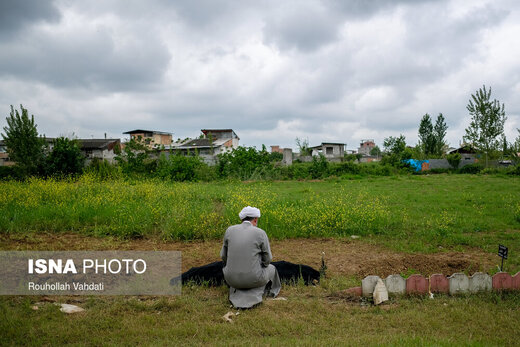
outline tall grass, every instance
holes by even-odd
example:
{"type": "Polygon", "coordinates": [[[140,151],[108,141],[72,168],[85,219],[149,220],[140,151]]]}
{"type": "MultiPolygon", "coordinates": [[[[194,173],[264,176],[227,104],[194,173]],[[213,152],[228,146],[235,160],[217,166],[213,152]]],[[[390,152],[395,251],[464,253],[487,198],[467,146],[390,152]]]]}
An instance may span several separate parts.
{"type": "Polygon", "coordinates": [[[172,183],[157,180],[133,181],[118,180],[99,183],[86,174],[76,181],[65,181],[33,179],[25,183],[16,182],[0,183],[0,188],[3,193],[0,198],[0,207],[3,212],[0,217],[0,230],[4,232],[31,231],[78,231],[97,234],[130,237],[161,233],[166,238],[187,240],[194,239],[219,238],[227,227],[238,222],[237,214],[244,206],[251,205],[259,207],[263,211],[262,224],[276,238],[343,235],[374,233],[382,231],[389,220],[389,211],[384,198],[378,197],[370,198],[366,191],[351,193],[341,186],[332,192],[321,194],[309,190],[304,199],[295,199],[280,193],[277,188],[268,183],[249,184],[237,183],[214,184],[172,183]]]}
{"type": "Polygon", "coordinates": [[[260,207],[262,214],[260,225],[272,238],[324,237],[353,235],[385,235],[406,240],[412,235],[434,242],[445,239],[457,242],[464,239],[464,233],[518,229],[520,225],[520,179],[492,176],[456,176],[452,175],[385,177],[356,180],[341,180],[317,182],[259,182],[177,183],[158,180],[117,180],[100,182],[87,174],[76,180],[65,181],[34,179],[24,182],[0,182],[0,232],[46,231],[50,232],[73,231],[99,235],[114,235],[122,237],[137,237],[153,234],[169,239],[189,240],[194,239],[220,238],[228,226],[239,222],[237,215],[241,208],[248,205],[260,207]]]}

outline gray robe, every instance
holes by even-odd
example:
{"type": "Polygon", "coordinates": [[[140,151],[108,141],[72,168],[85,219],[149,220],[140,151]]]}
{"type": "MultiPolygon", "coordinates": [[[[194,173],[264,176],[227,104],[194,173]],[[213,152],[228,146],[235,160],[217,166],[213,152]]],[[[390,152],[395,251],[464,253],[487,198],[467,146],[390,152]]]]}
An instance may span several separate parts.
{"type": "Polygon", "coordinates": [[[229,299],[234,306],[238,308],[249,308],[261,302],[263,294],[274,297],[277,296],[281,288],[280,280],[276,268],[270,264],[272,257],[268,238],[265,232],[261,229],[253,226],[250,222],[246,221],[241,224],[232,226],[228,228],[224,236],[223,246],[220,255],[225,265],[223,269],[224,278],[230,287],[229,299]],[[270,288],[265,288],[270,280],[270,288]]]}

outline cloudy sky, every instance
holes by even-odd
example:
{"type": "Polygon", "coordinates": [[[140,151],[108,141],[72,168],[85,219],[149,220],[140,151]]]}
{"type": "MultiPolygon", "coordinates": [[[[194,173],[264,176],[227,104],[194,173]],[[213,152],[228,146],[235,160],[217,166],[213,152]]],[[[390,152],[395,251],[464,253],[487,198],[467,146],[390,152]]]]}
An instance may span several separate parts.
{"type": "Polygon", "coordinates": [[[245,146],[278,145],[295,148],[295,137],[307,138],[312,146],[325,141],[346,143],[349,149],[356,149],[361,139],[373,138],[380,146],[386,136],[404,134],[409,144],[416,144],[418,125],[422,115],[443,113],[449,125],[447,139],[452,146],[457,146],[470,120],[466,107],[471,94],[483,85],[492,87],[492,96],[506,104],[506,135],[512,141],[520,124],[520,2],[495,0],[450,1],[320,0],[257,0],[253,1],[209,0],[111,0],[85,1],[1,0],[0,9],[0,127],[4,128],[11,106],[24,105],[35,117],[39,132],[49,137],[74,134],[81,138],[123,137],[122,132],[138,128],[173,132],[175,138],[196,137],[202,128],[233,128],[245,146]]]}

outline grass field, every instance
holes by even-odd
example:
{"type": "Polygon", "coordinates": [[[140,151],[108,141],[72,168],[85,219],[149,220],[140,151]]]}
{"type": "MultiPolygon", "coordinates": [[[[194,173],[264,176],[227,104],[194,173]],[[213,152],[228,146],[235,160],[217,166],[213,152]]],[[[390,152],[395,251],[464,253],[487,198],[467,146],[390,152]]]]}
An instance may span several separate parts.
{"type": "Polygon", "coordinates": [[[315,266],[319,263],[319,251],[326,249],[331,276],[315,287],[284,286],[281,293],[288,301],[268,301],[255,309],[243,311],[228,324],[220,317],[230,310],[225,287],[209,288],[190,285],[183,287],[183,295],[175,297],[0,297],[0,345],[53,345],[57,344],[104,345],[228,344],[247,345],[281,344],[344,345],[515,345],[520,324],[520,293],[492,293],[463,297],[436,296],[434,300],[423,298],[397,298],[380,307],[366,305],[344,294],[343,290],[359,284],[363,275],[372,274],[385,275],[393,271],[405,275],[418,272],[425,274],[448,270],[471,272],[478,270],[496,273],[498,243],[507,245],[511,252],[505,268],[512,274],[520,270],[520,178],[484,175],[434,175],[430,176],[402,176],[308,182],[231,182],[186,184],[157,181],[120,181],[96,182],[86,176],[74,182],[36,180],[24,183],[0,182],[0,249],[92,249],[178,249],[183,251],[184,268],[216,260],[221,237],[227,226],[238,222],[237,213],[245,205],[258,206],[262,211],[260,225],[270,235],[274,256],[315,266]],[[30,307],[45,300],[73,303],[87,309],[83,314],[63,315],[53,303],[45,302],[35,311],[30,307]],[[360,239],[352,240],[349,235],[359,235],[360,239]]]}
{"type": "MultiPolygon", "coordinates": [[[[343,237],[357,234],[370,242],[383,243],[395,249],[407,252],[437,252],[439,248],[467,246],[479,247],[493,253],[500,242],[515,250],[520,246],[520,195],[520,179],[511,177],[466,175],[434,175],[430,176],[401,176],[313,182],[301,182],[169,183],[161,181],[119,181],[97,182],[86,176],[75,182],[34,180],[27,183],[0,182],[0,233],[55,232],[76,232],[89,235],[111,235],[124,238],[141,237],[157,237],[168,240],[220,239],[227,226],[238,222],[237,214],[244,205],[258,206],[262,211],[261,225],[272,239],[322,237],[343,237]]],[[[520,257],[512,251],[510,264],[520,265],[520,257]]]]}
{"type": "Polygon", "coordinates": [[[42,298],[26,297],[0,298],[0,345],[58,345],[67,344],[92,346],[109,345],[300,345],[436,345],[464,346],[469,345],[517,345],[520,322],[520,294],[491,294],[463,297],[440,296],[432,300],[424,298],[410,298],[394,299],[382,306],[362,306],[360,302],[341,295],[326,287],[314,287],[284,286],[282,292],[287,301],[267,301],[255,309],[242,311],[228,324],[221,317],[230,310],[226,297],[226,288],[184,287],[182,296],[165,298],[155,297],[125,297],[93,298],[75,297],[58,299],[84,307],[86,312],[64,316],[53,303],[44,303],[37,312],[30,308],[42,298]]]}

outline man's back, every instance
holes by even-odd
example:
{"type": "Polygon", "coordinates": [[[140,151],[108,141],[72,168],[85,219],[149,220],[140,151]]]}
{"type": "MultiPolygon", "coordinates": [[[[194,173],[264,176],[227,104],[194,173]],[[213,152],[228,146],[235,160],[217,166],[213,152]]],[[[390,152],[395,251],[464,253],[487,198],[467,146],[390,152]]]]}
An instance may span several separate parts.
{"type": "Polygon", "coordinates": [[[254,226],[249,222],[246,221],[241,224],[232,226],[226,230],[224,241],[221,253],[221,257],[226,265],[223,270],[226,281],[230,286],[237,288],[252,288],[264,285],[269,281],[265,270],[272,258],[268,239],[266,233],[261,229],[254,226]]]}

